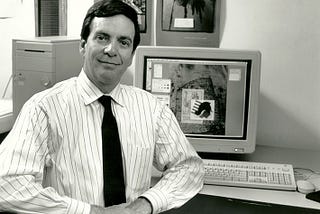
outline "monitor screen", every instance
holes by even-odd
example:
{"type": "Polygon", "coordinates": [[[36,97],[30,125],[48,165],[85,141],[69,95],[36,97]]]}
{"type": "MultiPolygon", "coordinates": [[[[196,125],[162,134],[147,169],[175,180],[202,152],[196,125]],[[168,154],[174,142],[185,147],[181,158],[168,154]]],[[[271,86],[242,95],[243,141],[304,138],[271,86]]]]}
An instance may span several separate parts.
{"type": "Polygon", "coordinates": [[[139,47],[136,54],[136,65],[134,82],[135,86],[139,87],[151,93],[170,108],[176,117],[182,130],[198,152],[246,153],[254,152],[255,144],[257,117],[257,111],[260,75],[260,54],[258,51],[240,50],[229,50],[210,48],[163,47],[152,47],[139,47]]]}

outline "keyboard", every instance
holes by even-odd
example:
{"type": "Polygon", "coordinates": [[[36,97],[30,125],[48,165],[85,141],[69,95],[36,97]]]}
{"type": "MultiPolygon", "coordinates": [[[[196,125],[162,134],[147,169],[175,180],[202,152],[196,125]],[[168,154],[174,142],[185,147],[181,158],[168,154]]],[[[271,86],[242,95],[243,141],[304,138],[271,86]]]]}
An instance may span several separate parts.
{"type": "Polygon", "coordinates": [[[264,163],[260,162],[238,161],[216,160],[208,159],[204,159],[205,176],[204,181],[205,184],[221,185],[230,186],[253,188],[271,189],[278,190],[296,190],[296,186],[293,169],[292,165],[288,164],[284,164],[264,163]]]}

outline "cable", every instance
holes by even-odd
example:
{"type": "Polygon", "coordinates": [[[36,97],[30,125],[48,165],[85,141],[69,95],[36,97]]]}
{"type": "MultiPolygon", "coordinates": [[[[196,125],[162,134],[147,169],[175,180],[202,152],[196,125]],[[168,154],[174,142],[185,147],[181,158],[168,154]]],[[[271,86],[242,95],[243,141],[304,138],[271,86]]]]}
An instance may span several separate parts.
{"type": "Polygon", "coordinates": [[[14,75],[11,75],[6,85],[4,92],[2,96],[2,99],[6,97],[5,96],[7,92],[7,90],[11,80],[12,80],[13,76],[14,75]]]}

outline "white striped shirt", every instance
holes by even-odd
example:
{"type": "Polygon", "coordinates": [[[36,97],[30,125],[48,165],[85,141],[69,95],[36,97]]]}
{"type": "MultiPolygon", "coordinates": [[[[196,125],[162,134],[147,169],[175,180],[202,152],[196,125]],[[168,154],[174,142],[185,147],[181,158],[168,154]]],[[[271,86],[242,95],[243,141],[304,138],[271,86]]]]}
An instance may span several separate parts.
{"type": "MultiPolygon", "coordinates": [[[[0,146],[0,210],[8,209],[17,212],[40,213],[90,213],[90,204],[104,206],[103,190],[102,147],[101,127],[104,108],[97,100],[103,93],[87,78],[86,74],[82,71],[79,76],[59,83],[49,89],[35,95],[26,102],[19,115],[13,128],[4,141],[0,146]]],[[[119,85],[109,95],[113,98],[112,110],[117,121],[122,149],[127,202],[131,202],[140,196],[146,197],[151,203],[155,213],[180,206],[196,194],[203,186],[203,169],[202,162],[183,134],[172,112],[149,93],[131,86],[119,85]],[[160,171],[164,171],[162,179],[154,186],[150,188],[152,164],[160,171]]]]}

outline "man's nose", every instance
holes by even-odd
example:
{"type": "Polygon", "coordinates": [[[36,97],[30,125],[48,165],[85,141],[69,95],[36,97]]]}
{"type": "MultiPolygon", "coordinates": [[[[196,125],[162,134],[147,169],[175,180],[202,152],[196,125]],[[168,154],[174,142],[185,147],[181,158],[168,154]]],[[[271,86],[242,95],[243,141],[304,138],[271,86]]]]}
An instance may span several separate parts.
{"type": "Polygon", "coordinates": [[[105,46],[103,50],[104,54],[109,54],[107,55],[112,56],[116,55],[116,44],[113,42],[111,42],[106,45],[105,46]]]}

